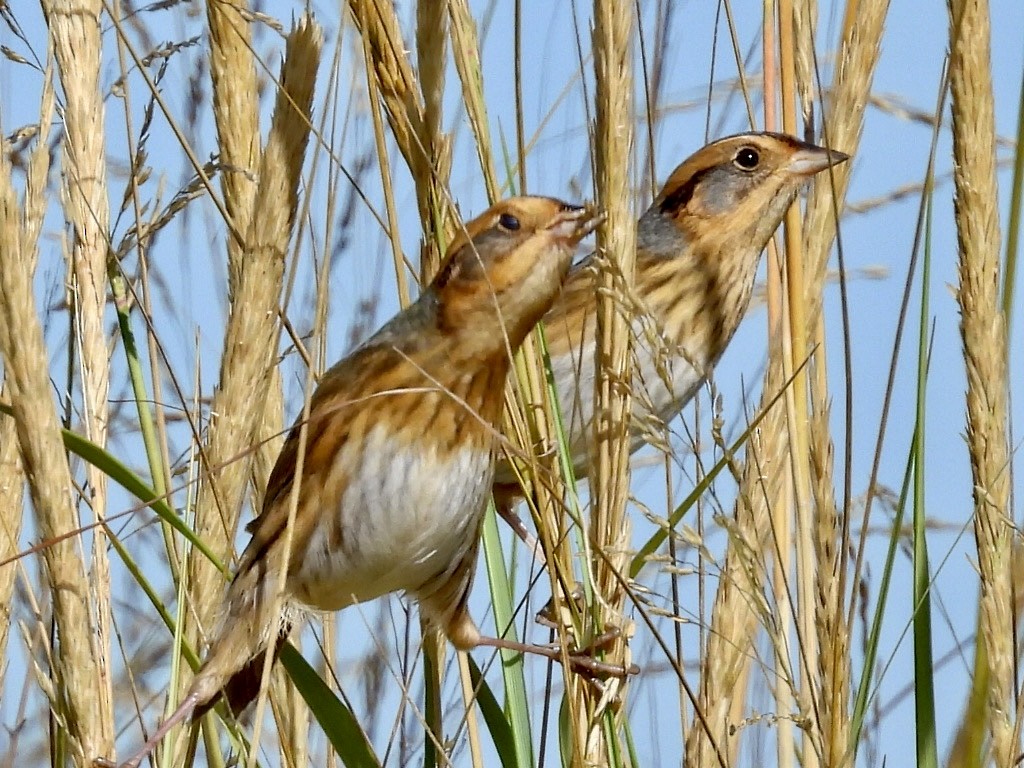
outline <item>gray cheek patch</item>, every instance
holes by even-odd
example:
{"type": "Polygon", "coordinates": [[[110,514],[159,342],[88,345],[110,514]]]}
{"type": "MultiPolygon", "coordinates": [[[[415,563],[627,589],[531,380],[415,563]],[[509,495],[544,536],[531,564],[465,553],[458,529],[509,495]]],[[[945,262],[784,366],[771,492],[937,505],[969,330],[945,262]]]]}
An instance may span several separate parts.
{"type": "Polygon", "coordinates": [[[714,216],[724,213],[736,206],[745,196],[750,185],[754,183],[754,178],[741,173],[730,168],[718,167],[706,173],[701,181],[699,194],[695,200],[702,214],[714,216]]]}

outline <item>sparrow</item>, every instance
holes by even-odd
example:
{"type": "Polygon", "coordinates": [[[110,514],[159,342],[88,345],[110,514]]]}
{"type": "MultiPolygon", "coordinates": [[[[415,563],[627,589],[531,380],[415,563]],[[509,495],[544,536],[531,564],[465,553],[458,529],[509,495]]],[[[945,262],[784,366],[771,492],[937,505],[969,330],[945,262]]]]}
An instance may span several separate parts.
{"type": "Polygon", "coordinates": [[[482,636],[466,610],[475,567],[482,521],[494,475],[504,388],[512,354],[553,302],[570,267],[577,243],[597,226],[601,217],[593,210],[537,196],[505,199],[478,216],[454,239],[437,275],[416,301],[324,374],[311,398],[308,419],[294,424],[269,478],[260,514],[246,528],[252,534],[231,581],[208,653],[180,706],[121,768],[136,768],[172,727],[211,704],[235,675],[262,658],[279,634],[286,634],[273,608],[283,574],[283,604],[330,612],[401,590],[417,601],[423,614],[460,650],[489,645],[559,657],[557,650],[482,636]]]}
{"type": "MultiPolygon", "coordinates": [[[[676,168],[638,223],[634,287],[624,298],[634,337],[630,436],[632,453],[660,432],[694,396],[722,355],[748,309],[759,258],[801,188],[815,175],[848,159],[848,155],[778,133],[756,132],[725,137],[704,146],[676,168]]],[[[591,255],[572,268],[562,293],[543,319],[553,377],[571,459],[577,477],[587,477],[593,436],[596,327],[597,255],[591,255]]],[[[523,494],[507,457],[499,463],[494,491],[499,511],[521,535],[523,529],[511,509],[515,499],[523,494]]]]}

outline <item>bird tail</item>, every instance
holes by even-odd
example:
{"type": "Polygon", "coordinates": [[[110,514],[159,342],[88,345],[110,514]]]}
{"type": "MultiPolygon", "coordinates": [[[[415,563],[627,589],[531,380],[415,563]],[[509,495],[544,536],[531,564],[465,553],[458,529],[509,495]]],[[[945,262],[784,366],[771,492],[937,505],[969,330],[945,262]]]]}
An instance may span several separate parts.
{"type": "Polygon", "coordinates": [[[206,658],[193,681],[190,692],[195,698],[194,719],[211,710],[222,691],[232,712],[239,714],[258,695],[266,654],[271,653],[275,661],[292,628],[291,609],[286,599],[279,617],[274,610],[273,590],[275,579],[266,577],[258,567],[239,571],[229,587],[224,610],[206,658]]]}
{"type": "Polygon", "coordinates": [[[272,654],[272,664],[276,662],[292,630],[292,622],[283,617],[277,637],[272,648],[265,648],[250,660],[229,678],[221,691],[221,697],[215,696],[210,700],[196,708],[192,718],[197,720],[213,709],[218,700],[222,697],[233,715],[238,716],[255,700],[259,693],[267,654],[272,654]]]}

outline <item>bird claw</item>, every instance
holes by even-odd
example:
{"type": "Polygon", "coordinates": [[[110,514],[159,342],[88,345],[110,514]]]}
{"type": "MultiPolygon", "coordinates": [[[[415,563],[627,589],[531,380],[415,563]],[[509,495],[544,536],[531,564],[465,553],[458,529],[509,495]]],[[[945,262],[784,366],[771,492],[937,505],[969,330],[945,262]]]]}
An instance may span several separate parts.
{"type": "Polygon", "coordinates": [[[641,668],[631,662],[628,666],[624,663],[615,664],[595,659],[592,654],[606,649],[616,640],[621,637],[623,633],[620,627],[611,627],[592,639],[586,646],[570,653],[571,664],[582,664],[584,669],[609,676],[624,678],[638,674],[641,668]]]}
{"type": "Polygon", "coordinates": [[[631,663],[628,666],[624,663],[614,663],[601,661],[588,654],[594,649],[591,647],[582,651],[576,651],[568,653],[570,665],[575,671],[593,676],[625,678],[639,674],[640,670],[638,665],[631,663]]]}
{"type": "MultiPolygon", "coordinates": [[[[592,654],[604,650],[623,635],[622,627],[615,626],[606,626],[601,634],[594,637],[585,645],[568,653],[570,663],[576,671],[624,678],[639,673],[639,667],[634,664],[614,664],[597,660],[592,654]]],[[[575,637],[571,618],[565,605],[561,612],[556,611],[553,598],[536,616],[536,623],[558,631],[560,626],[569,637],[575,637]],[[562,614],[560,619],[558,613],[562,614]]],[[[582,613],[585,608],[583,588],[577,583],[567,598],[575,605],[577,613],[582,613]]],[[[561,647],[557,644],[547,646],[556,653],[561,647]]]]}

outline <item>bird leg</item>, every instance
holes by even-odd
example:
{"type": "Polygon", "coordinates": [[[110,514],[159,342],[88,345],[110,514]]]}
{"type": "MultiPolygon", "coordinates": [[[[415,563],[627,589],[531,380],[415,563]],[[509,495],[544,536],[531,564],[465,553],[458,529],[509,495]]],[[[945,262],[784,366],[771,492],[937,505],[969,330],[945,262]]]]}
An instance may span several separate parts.
{"type": "MultiPolygon", "coordinates": [[[[468,612],[464,594],[455,607],[440,625],[444,627],[444,634],[457,649],[467,651],[477,647],[484,646],[507,650],[519,653],[528,653],[542,656],[558,662],[563,662],[563,648],[558,645],[551,646],[530,644],[506,639],[482,635],[468,612]]],[[[613,664],[597,660],[586,652],[571,651],[565,654],[571,667],[575,670],[593,675],[623,677],[638,673],[640,668],[635,665],[613,664]]],[[[421,609],[434,616],[438,616],[437,594],[429,598],[420,600],[421,609]]]]}
{"type": "MultiPolygon", "coordinates": [[[[638,674],[640,670],[637,665],[631,663],[628,667],[623,664],[614,664],[597,660],[585,652],[569,652],[567,656],[570,667],[576,671],[595,675],[621,677],[638,674]]],[[[478,641],[477,646],[487,646],[522,653],[529,653],[542,656],[557,662],[563,662],[563,652],[560,646],[553,646],[529,644],[505,639],[486,636],[481,636],[478,641]]]]}
{"type": "Polygon", "coordinates": [[[520,517],[514,512],[514,507],[517,497],[510,493],[501,492],[496,487],[494,495],[495,508],[498,516],[506,522],[519,539],[520,538],[532,553],[539,566],[543,569],[547,565],[543,550],[538,539],[531,534],[520,517]]]}

